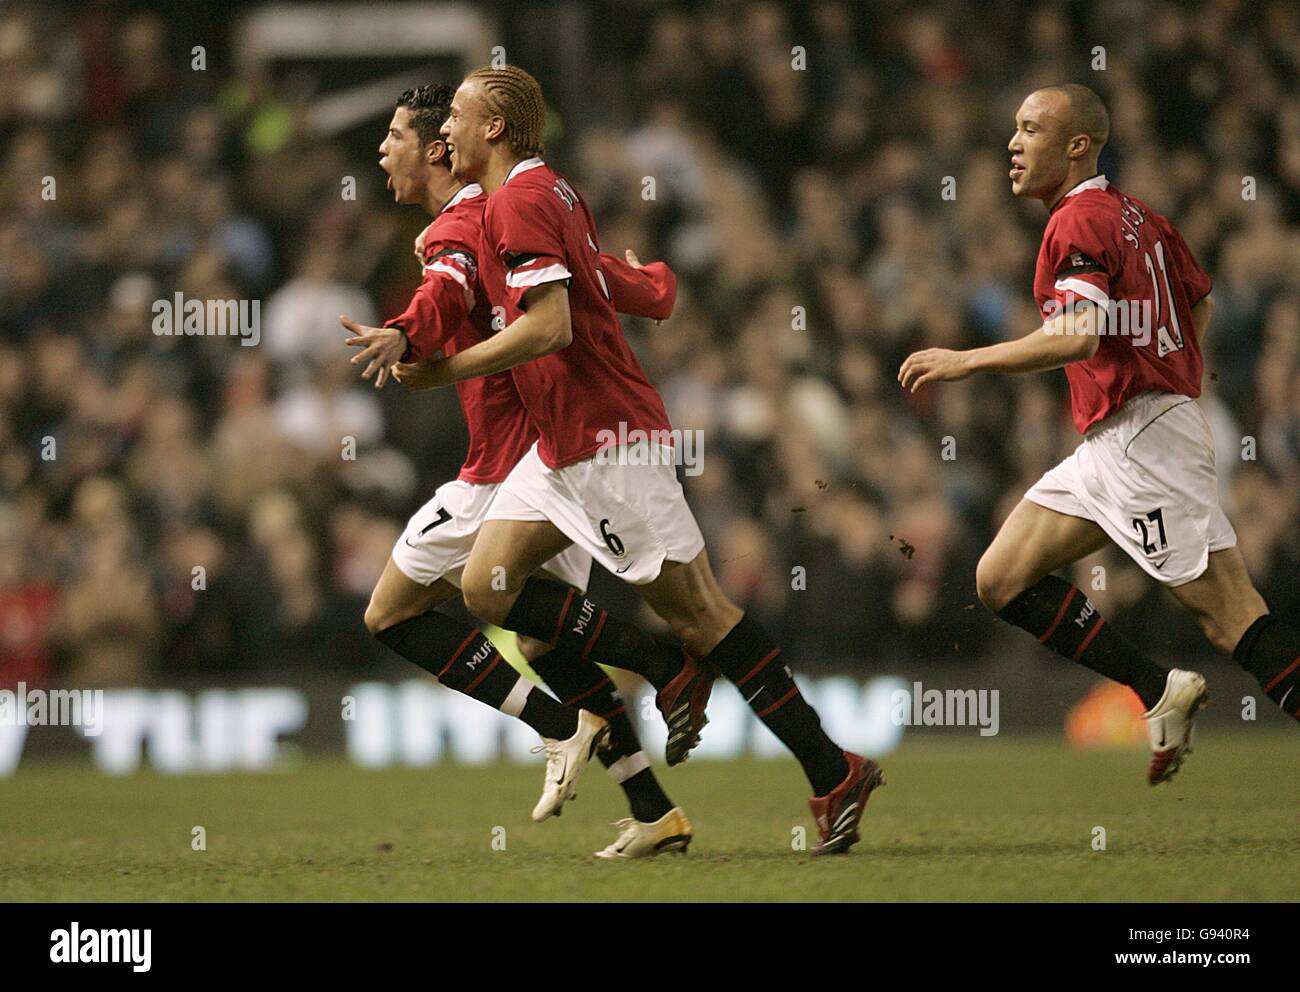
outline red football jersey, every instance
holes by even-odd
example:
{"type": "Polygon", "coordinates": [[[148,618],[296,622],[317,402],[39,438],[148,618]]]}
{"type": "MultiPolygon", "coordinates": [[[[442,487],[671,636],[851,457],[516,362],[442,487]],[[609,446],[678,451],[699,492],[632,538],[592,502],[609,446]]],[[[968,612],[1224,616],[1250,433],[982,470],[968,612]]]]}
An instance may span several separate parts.
{"type": "MultiPolygon", "coordinates": [[[[404,313],[384,324],[405,330],[411,345],[403,360],[412,363],[442,350],[449,355],[473,346],[491,333],[492,312],[479,281],[478,257],[486,199],[478,185],[463,186],[426,229],[424,278],[404,313]]],[[[519,395],[510,370],[455,384],[470,438],[467,457],[457,478],[470,483],[501,482],[538,437],[519,395]]],[[[599,265],[607,275],[614,304],[620,312],[662,320],[670,316],[676,296],[676,276],[668,266],[657,261],[636,269],[624,260],[601,253],[599,265]]]]}
{"type": "Polygon", "coordinates": [[[1092,358],[1064,366],[1070,387],[1073,420],[1080,433],[1118,409],[1128,398],[1146,391],[1165,391],[1197,398],[1201,390],[1203,362],[1190,310],[1211,291],[1211,281],[1170,222],[1135,198],[1122,193],[1101,175],[1077,185],[1054,207],[1045,230],[1036,266],[1034,294],[1045,321],[1084,299],[1107,309],[1105,332],[1092,358]]]}
{"type": "Polygon", "coordinates": [[[515,165],[503,186],[489,197],[485,213],[481,279],[493,303],[504,307],[507,325],[522,316],[522,300],[528,288],[559,280],[568,281],[573,341],[565,348],[511,369],[520,396],[540,434],[539,457],[551,468],[563,467],[593,455],[610,441],[601,431],[617,433],[622,422],[628,431],[670,431],[666,410],[623,335],[603,265],[609,257],[600,255],[595,226],[587,207],[570,185],[536,157],[515,165]]]}

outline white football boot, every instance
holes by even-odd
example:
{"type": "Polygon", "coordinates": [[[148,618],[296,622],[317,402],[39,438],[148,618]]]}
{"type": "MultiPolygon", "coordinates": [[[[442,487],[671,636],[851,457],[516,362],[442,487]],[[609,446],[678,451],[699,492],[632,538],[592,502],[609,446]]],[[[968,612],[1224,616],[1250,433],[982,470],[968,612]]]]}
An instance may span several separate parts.
{"type": "Polygon", "coordinates": [[[532,749],[534,753],[545,751],[547,760],[543,793],[531,816],[539,823],[552,815],[559,816],[564,803],[575,796],[576,780],[598,748],[608,738],[610,731],[608,722],[586,710],[580,710],[577,731],[567,740],[544,739],[543,743],[532,749]]]}
{"type": "Polygon", "coordinates": [[[623,831],[613,843],[601,851],[596,852],[597,857],[613,860],[651,857],[667,851],[674,851],[684,854],[692,838],[691,827],[683,811],[676,806],[654,823],[644,823],[631,818],[626,818],[613,823],[623,831]]]}
{"type": "Polygon", "coordinates": [[[1158,703],[1142,716],[1146,722],[1153,753],[1148,773],[1149,784],[1153,786],[1171,779],[1178,771],[1186,754],[1191,752],[1193,721],[1197,712],[1209,702],[1204,678],[1199,673],[1172,668],[1168,674],[1164,692],[1158,703]]]}

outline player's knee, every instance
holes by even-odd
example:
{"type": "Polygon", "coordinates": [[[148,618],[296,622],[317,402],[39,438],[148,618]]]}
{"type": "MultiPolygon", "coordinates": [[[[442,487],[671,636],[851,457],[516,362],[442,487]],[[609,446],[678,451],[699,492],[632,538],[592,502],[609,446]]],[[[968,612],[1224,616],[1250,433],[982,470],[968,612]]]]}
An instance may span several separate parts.
{"type": "Polygon", "coordinates": [[[1240,639],[1240,635],[1235,636],[1228,626],[1217,617],[1207,612],[1197,612],[1196,617],[1206,638],[1216,650],[1226,655],[1231,655],[1237,643],[1240,639]]]}
{"type": "Polygon", "coordinates": [[[484,581],[473,577],[466,573],[462,587],[462,592],[466,608],[476,617],[485,622],[500,626],[504,624],[509,612],[513,599],[507,591],[495,589],[490,579],[484,581]]]}
{"type": "Polygon", "coordinates": [[[376,635],[398,622],[390,610],[383,608],[372,599],[364,612],[364,623],[370,635],[376,635]]]}
{"type": "Polygon", "coordinates": [[[675,636],[694,653],[701,656],[708,654],[739,622],[745,613],[728,601],[724,600],[718,603],[687,609],[667,620],[675,636]]]}
{"type": "Polygon", "coordinates": [[[376,635],[423,612],[428,608],[426,604],[412,603],[395,604],[378,602],[372,598],[364,613],[364,622],[369,634],[376,635]]]}
{"type": "Polygon", "coordinates": [[[517,645],[522,655],[530,664],[544,656],[552,649],[550,645],[543,641],[523,635],[517,635],[517,645]]]}
{"type": "Polygon", "coordinates": [[[994,612],[998,612],[1010,602],[1021,590],[1015,587],[1015,582],[1008,578],[1006,570],[986,552],[977,565],[975,578],[977,596],[984,605],[994,612]]]}
{"type": "Polygon", "coordinates": [[[1267,612],[1267,607],[1256,592],[1253,597],[1228,597],[1212,601],[1208,599],[1189,600],[1183,597],[1183,604],[1198,623],[1205,637],[1216,650],[1230,656],[1243,635],[1255,618],[1267,612]]]}
{"type": "Polygon", "coordinates": [[[1224,629],[1216,623],[1210,622],[1202,625],[1207,638],[1217,651],[1225,655],[1231,655],[1236,645],[1235,641],[1225,633],[1224,629]]]}
{"type": "Polygon", "coordinates": [[[705,629],[702,625],[680,617],[669,621],[669,625],[675,637],[695,653],[701,653],[701,647],[707,639],[705,635],[705,629]]]}

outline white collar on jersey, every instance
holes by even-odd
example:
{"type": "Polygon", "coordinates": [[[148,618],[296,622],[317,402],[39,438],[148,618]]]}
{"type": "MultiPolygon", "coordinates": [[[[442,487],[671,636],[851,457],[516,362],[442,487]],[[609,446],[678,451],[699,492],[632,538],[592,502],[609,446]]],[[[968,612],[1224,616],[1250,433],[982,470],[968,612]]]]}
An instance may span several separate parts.
{"type": "Polygon", "coordinates": [[[1099,174],[1084,181],[1077,185],[1064,195],[1067,197],[1073,196],[1086,190],[1093,189],[1106,190],[1110,184],[1104,174],[1099,174]]]}
{"type": "Polygon", "coordinates": [[[503,183],[507,183],[517,174],[541,166],[545,164],[542,158],[538,157],[533,157],[519,162],[511,169],[503,183]]]}
{"type": "Polygon", "coordinates": [[[479,195],[483,192],[481,186],[476,183],[470,183],[460,188],[446,204],[441,208],[440,213],[445,211],[462,201],[479,195]]]}

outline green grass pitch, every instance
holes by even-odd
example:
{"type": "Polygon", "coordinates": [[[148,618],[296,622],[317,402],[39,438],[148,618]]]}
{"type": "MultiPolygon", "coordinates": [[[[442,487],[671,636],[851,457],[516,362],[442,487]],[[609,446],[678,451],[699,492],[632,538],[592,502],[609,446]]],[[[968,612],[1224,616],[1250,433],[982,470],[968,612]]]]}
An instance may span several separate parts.
{"type": "Polygon", "coordinates": [[[541,784],[541,766],[454,767],[368,771],[333,761],[304,762],[290,771],[261,775],[105,778],[81,766],[26,766],[0,785],[0,899],[7,901],[282,900],[871,900],[1297,900],[1300,871],[1300,782],[1294,732],[1205,732],[1176,782],[1153,790],[1145,784],[1143,751],[1079,752],[1054,739],[913,739],[884,761],[890,783],[872,799],[860,844],[845,856],[817,860],[791,848],[796,826],[815,838],[802,776],[793,761],[699,762],[657,771],[696,829],[688,855],[610,864],[590,856],[615,836],[608,822],[625,814],[618,791],[594,764],[562,817],[537,825],[528,818],[541,784]],[[191,850],[193,827],[206,830],[206,851],[191,850]],[[1105,828],[1105,851],[1094,850],[1095,827],[1105,828]]]}

